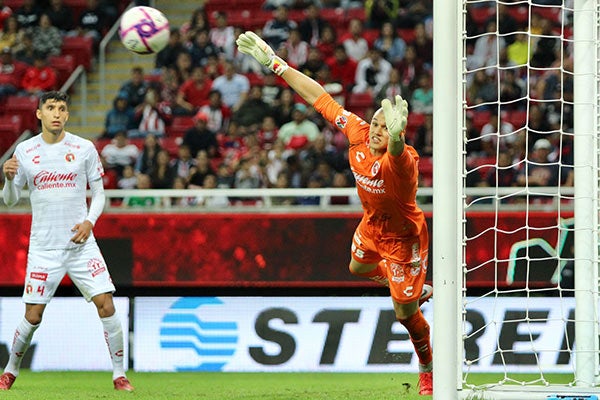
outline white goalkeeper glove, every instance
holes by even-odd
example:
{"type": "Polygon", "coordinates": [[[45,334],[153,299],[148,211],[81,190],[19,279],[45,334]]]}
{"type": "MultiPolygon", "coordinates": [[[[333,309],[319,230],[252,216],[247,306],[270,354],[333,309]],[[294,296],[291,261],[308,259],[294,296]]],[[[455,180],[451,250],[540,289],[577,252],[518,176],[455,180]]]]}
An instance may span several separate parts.
{"type": "Polygon", "coordinates": [[[400,141],[400,136],[405,130],[407,124],[408,108],[407,100],[402,99],[401,95],[395,95],[395,105],[388,99],[384,99],[381,103],[386,123],[387,130],[391,140],[396,141],[400,141]]]}
{"type": "Polygon", "coordinates": [[[245,54],[251,55],[253,57],[260,63],[270,69],[271,71],[280,76],[288,69],[288,65],[284,60],[277,56],[273,50],[268,44],[252,31],[247,31],[247,32],[240,34],[236,41],[239,51],[245,54]]]}

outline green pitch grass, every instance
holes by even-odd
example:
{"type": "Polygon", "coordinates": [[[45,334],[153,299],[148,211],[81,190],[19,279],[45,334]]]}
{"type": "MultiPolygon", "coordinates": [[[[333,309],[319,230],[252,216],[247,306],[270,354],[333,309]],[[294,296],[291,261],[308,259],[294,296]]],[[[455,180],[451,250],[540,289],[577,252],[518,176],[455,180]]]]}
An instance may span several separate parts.
{"type": "MultiPolygon", "coordinates": [[[[429,400],[431,396],[419,396],[417,386],[418,374],[370,373],[366,374],[356,373],[141,373],[129,372],[128,376],[136,389],[133,393],[113,391],[110,372],[32,372],[23,370],[10,391],[0,393],[0,399],[39,400],[92,399],[179,400],[354,400],[387,400],[391,399],[414,400],[429,400]]],[[[495,381],[491,374],[471,375],[470,381],[490,382],[495,381]]],[[[568,382],[571,377],[558,375],[558,379],[551,378],[552,382],[568,382]]],[[[527,376],[522,376],[523,380],[527,380],[527,376]]]]}

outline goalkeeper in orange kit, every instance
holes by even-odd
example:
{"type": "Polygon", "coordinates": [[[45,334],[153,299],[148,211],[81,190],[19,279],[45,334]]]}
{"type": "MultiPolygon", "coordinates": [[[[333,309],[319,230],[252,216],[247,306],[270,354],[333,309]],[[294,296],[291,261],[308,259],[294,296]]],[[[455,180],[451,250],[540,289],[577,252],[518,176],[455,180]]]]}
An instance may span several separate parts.
{"type": "Polygon", "coordinates": [[[393,102],[385,98],[369,124],[356,115],[346,110],[331,97],[320,84],[287,64],[254,32],[247,32],[240,35],[236,41],[239,51],[252,56],[282,78],[308,103],[345,134],[349,141],[349,162],[355,178],[364,213],[353,237],[349,269],[352,274],[372,279],[389,287],[397,320],[407,329],[419,360],[419,394],[431,395],[433,391],[432,352],[430,341],[430,328],[419,307],[422,302],[428,300],[432,292],[431,287],[424,284],[427,270],[428,248],[429,238],[424,214],[416,203],[419,157],[415,149],[405,143],[404,136],[408,113],[407,102],[397,95],[393,102]]]}

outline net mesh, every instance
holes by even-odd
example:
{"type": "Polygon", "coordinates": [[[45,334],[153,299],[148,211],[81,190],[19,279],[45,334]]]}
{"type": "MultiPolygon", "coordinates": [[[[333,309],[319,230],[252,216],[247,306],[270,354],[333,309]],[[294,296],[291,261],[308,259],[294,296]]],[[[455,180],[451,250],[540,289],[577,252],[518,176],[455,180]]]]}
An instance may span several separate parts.
{"type": "MultiPolygon", "coordinates": [[[[464,140],[464,215],[465,225],[463,241],[464,279],[463,385],[476,390],[493,386],[525,386],[578,385],[573,357],[575,316],[574,283],[575,192],[573,188],[576,169],[574,157],[574,78],[573,2],[548,0],[512,1],[485,1],[465,0],[463,4],[464,24],[463,42],[464,140]],[[471,380],[472,373],[482,370],[499,372],[499,380],[482,384],[471,380]]],[[[596,44],[596,65],[593,81],[597,88],[599,69],[596,44]]],[[[591,104],[598,125],[598,98],[591,104]]],[[[597,312],[586,317],[597,325],[597,312]]],[[[588,10],[598,22],[600,14],[597,10],[588,10]]],[[[590,131],[577,134],[598,136],[596,131],[590,131]]],[[[597,140],[594,154],[599,154],[597,140]]]]}

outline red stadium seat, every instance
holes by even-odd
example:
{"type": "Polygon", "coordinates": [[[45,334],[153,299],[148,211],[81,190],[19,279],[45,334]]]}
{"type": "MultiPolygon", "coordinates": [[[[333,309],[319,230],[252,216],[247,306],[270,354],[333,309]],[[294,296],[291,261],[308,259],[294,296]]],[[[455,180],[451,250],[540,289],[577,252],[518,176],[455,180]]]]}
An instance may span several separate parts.
{"type": "Polygon", "coordinates": [[[2,115],[0,118],[0,155],[4,154],[21,134],[23,131],[21,116],[17,115],[2,115]]]}
{"type": "Polygon", "coordinates": [[[483,126],[487,123],[488,123],[490,118],[491,112],[486,110],[487,111],[477,111],[473,112],[472,120],[473,124],[473,127],[480,131],[483,126]]]}
{"type": "Polygon", "coordinates": [[[168,127],[167,136],[172,137],[182,137],[188,129],[194,126],[194,122],[192,116],[175,116],[172,121],[171,125],[168,127]]]}
{"type": "Polygon", "coordinates": [[[369,93],[350,93],[346,99],[345,108],[350,111],[364,118],[368,109],[374,108],[374,100],[373,96],[369,93]]]}
{"type": "Polygon", "coordinates": [[[348,21],[352,19],[358,19],[363,22],[367,21],[366,20],[366,15],[365,8],[363,7],[355,7],[353,8],[349,8],[346,13],[346,21],[348,21]]]}
{"type": "Polygon", "coordinates": [[[83,65],[87,71],[91,70],[92,62],[94,56],[93,47],[93,39],[90,37],[66,36],[63,38],[62,51],[62,55],[69,55],[73,56],[76,65],[83,65]]]}
{"type": "Polygon", "coordinates": [[[401,38],[408,44],[412,43],[415,39],[415,30],[411,28],[401,28],[403,29],[398,29],[398,36],[401,38]]]}
{"type": "Polygon", "coordinates": [[[496,14],[496,8],[494,7],[481,6],[481,7],[469,7],[469,13],[474,23],[481,27],[482,27],[488,19],[492,16],[496,14]]]}
{"type": "Polygon", "coordinates": [[[59,88],[64,84],[76,68],[74,59],[72,55],[62,55],[58,56],[53,56],[49,57],[49,65],[55,69],[57,73],[58,87],[59,88]]]}
{"type": "Polygon", "coordinates": [[[21,117],[22,125],[22,129],[29,129],[37,133],[39,123],[36,114],[36,108],[37,110],[39,100],[37,96],[22,96],[14,95],[8,97],[5,106],[5,114],[10,115],[17,115],[21,117]]]}
{"type": "Polygon", "coordinates": [[[421,185],[427,187],[432,186],[433,180],[433,161],[432,157],[420,157],[418,166],[419,170],[419,174],[421,179],[421,185]]]}
{"type": "Polygon", "coordinates": [[[335,8],[325,8],[321,9],[320,13],[320,17],[327,21],[329,24],[335,28],[339,27],[346,28],[347,24],[344,13],[344,9],[340,7],[335,8]]]}

